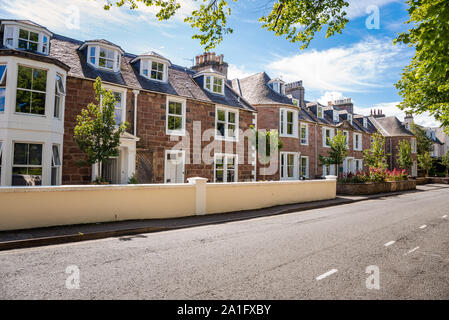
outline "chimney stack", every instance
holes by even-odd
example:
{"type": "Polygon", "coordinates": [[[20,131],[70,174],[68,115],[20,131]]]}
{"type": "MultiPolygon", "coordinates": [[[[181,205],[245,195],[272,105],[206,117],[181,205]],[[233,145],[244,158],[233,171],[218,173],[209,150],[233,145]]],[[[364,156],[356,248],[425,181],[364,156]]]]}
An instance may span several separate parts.
{"type": "Polygon", "coordinates": [[[206,52],[195,57],[196,64],[191,68],[197,72],[210,68],[214,70],[223,74],[227,77],[228,71],[228,64],[224,60],[224,54],[218,55],[214,52],[206,52]]]}

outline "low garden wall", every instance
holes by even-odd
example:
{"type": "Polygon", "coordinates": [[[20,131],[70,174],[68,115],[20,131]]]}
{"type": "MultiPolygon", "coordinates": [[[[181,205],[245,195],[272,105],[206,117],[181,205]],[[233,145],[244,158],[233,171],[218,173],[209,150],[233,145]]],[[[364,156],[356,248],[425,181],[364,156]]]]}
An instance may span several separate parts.
{"type": "Polygon", "coordinates": [[[337,183],[337,194],[348,195],[365,195],[381,193],[401,191],[412,190],[416,189],[416,180],[406,180],[402,181],[397,181],[374,183],[376,182],[356,183],[337,183]]]}
{"type": "Polygon", "coordinates": [[[0,187],[0,231],[52,226],[131,220],[173,218],[262,208],[277,205],[332,199],[336,197],[336,177],[330,176],[325,180],[266,182],[252,182],[221,184],[208,183],[206,178],[191,178],[187,184],[118,185],[61,186],[55,187],[0,187]]]}

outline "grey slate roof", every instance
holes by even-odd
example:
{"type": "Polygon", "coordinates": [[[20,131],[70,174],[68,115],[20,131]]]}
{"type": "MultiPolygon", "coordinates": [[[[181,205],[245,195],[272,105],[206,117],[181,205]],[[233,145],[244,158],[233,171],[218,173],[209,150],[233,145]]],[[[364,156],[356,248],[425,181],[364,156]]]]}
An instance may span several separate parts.
{"type": "Polygon", "coordinates": [[[236,79],[232,80],[232,86],[236,92],[241,92],[242,96],[252,105],[265,104],[280,104],[293,105],[292,99],[278,93],[269,87],[267,84],[271,79],[265,72],[263,72],[241,79],[236,79]]]}
{"type": "Polygon", "coordinates": [[[392,137],[397,136],[414,136],[410,131],[406,129],[404,125],[400,122],[398,118],[394,116],[388,117],[368,117],[372,123],[384,136],[388,136],[392,137]]]}
{"type": "Polygon", "coordinates": [[[50,57],[55,58],[65,63],[70,67],[69,76],[91,79],[93,80],[99,77],[104,81],[110,83],[128,87],[132,89],[139,89],[179,96],[211,103],[221,104],[247,110],[254,111],[256,110],[243,99],[239,98],[237,94],[229,87],[225,85],[225,95],[212,94],[199,87],[192,77],[196,73],[191,69],[175,65],[171,65],[168,69],[168,83],[150,80],[140,75],[135,65],[130,63],[137,55],[125,53],[121,60],[120,72],[114,73],[114,72],[97,69],[88,64],[86,58],[78,48],[85,42],[58,35],[54,35],[51,40],[50,53],[50,57]]]}

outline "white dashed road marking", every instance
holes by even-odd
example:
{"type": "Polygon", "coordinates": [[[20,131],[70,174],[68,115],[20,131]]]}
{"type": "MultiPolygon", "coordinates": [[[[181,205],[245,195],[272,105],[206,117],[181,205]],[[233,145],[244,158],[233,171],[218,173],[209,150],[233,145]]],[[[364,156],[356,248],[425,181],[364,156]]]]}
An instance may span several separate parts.
{"type": "Polygon", "coordinates": [[[427,227],[427,225],[423,225],[419,227],[419,229],[423,229],[427,227]]]}
{"type": "Polygon", "coordinates": [[[443,215],[442,218],[444,219],[448,217],[447,215],[443,215]]]}
{"type": "Polygon", "coordinates": [[[385,242],[384,246],[387,247],[395,243],[395,241],[390,241],[386,243],[385,242]]]}
{"type": "Polygon", "coordinates": [[[317,281],[321,280],[339,271],[337,269],[333,269],[317,277],[316,278],[317,281]]]}
{"type": "Polygon", "coordinates": [[[416,247],[410,250],[406,253],[403,255],[406,255],[415,251],[420,248],[418,247],[420,246],[416,247]]]}

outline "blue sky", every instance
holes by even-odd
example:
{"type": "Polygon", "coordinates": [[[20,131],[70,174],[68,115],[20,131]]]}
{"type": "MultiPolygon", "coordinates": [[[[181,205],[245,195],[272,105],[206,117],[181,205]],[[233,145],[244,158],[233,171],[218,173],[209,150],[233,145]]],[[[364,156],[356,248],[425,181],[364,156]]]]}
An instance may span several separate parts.
{"type": "MultiPolygon", "coordinates": [[[[408,64],[413,53],[411,48],[393,45],[393,40],[398,33],[406,30],[407,6],[403,0],[352,0],[348,9],[350,20],[342,34],[325,39],[324,32],[318,33],[307,49],[300,51],[300,44],[294,44],[261,28],[258,18],[269,12],[269,0],[239,0],[236,4],[232,3],[232,15],[229,22],[235,33],[225,36],[224,40],[214,51],[218,54],[223,54],[230,67],[230,77],[244,77],[264,70],[272,77],[280,77],[286,81],[303,80],[307,100],[325,103],[329,100],[347,97],[352,98],[358,112],[368,114],[371,108],[382,108],[385,114],[403,117],[403,113],[395,107],[401,99],[393,85],[399,78],[402,68],[408,64]],[[378,9],[379,28],[368,29],[365,22],[371,22],[378,9]]],[[[126,51],[137,54],[152,50],[159,52],[176,64],[190,66],[194,57],[203,51],[198,40],[191,39],[195,30],[183,22],[183,18],[191,12],[202,0],[182,0],[182,10],[170,22],[158,22],[154,15],[155,10],[142,6],[136,12],[125,8],[114,8],[107,12],[102,9],[105,0],[0,0],[0,17],[29,19],[46,26],[53,32],[81,40],[104,38],[119,45],[126,51]]],[[[420,124],[432,126],[438,124],[427,115],[419,115],[414,118],[420,124]]]]}

